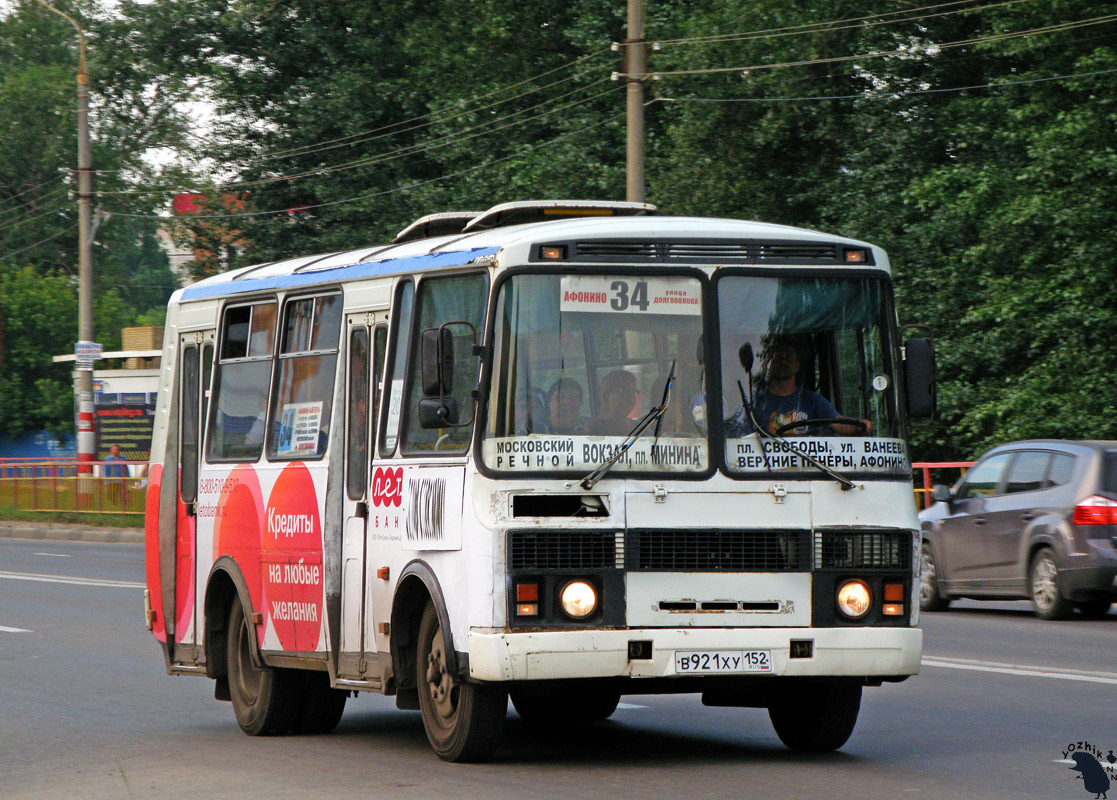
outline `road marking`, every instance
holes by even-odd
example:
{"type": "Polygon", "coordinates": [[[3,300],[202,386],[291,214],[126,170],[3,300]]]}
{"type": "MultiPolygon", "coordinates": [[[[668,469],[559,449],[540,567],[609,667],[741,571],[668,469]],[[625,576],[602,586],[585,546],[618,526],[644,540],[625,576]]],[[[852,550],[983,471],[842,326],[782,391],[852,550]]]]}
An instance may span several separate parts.
{"type": "Polygon", "coordinates": [[[35,553],[33,554],[39,556],[52,557],[65,558],[69,558],[72,556],[68,554],[54,553],[41,553],[35,553]]]}
{"type": "Polygon", "coordinates": [[[0,632],[10,633],[31,632],[27,629],[17,628],[14,627],[0,626],[0,632]]]}
{"type": "Polygon", "coordinates": [[[969,660],[938,657],[923,657],[921,664],[925,666],[1005,674],[1014,675],[1117,685],[1117,673],[1076,670],[969,660]]]}
{"type": "Polygon", "coordinates": [[[0,571],[0,578],[7,579],[28,581],[114,588],[143,589],[146,585],[142,582],[101,580],[87,578],[29,573],[0,571]]]}
{"type": "Polygon", "coordinates": [[[643,705],[633,704],[621,702],[617,706],[617,710],[630,710],[645,709],[649,707],[643,705]]]}

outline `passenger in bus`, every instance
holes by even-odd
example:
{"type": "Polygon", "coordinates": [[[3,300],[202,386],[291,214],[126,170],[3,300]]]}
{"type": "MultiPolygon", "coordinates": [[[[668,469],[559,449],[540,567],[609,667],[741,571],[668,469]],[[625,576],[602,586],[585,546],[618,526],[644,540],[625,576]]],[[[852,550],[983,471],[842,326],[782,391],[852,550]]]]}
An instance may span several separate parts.
{"type": "Polygon", "coordinates": [[[629,416],[635,404],[637,395],[637,381],[633,374],[622,369],[618,369],[609,373],[603,378],[599,387],[599,404],[598,415],[590,421],[586,428],[586,433],[593,435],[625,435],[631,430],[634,421],[629,416]]]}
{"type": "Polygon", "coordinates": [[[515,435],[524,435],[532,433],[546,433],[550,432],[547,422],[548,414],[546,408],[546,402],[540,389],[531,389],[517,393],[515,402],[513,423],[515,435]]]}
{"type": "Polygon", "coordinates": [[[569,377],[561,377],[552,384],[547,394],[548,426],[551,433],[566,434],[580,434],[584,432],[585,421],[581,416],[582,401],[584,392],[577,380],[569,377]]]}
{"type": "MultiPolygon", "coordinates": [[[[766,385],[757,392],[753,405],[753,412],[758,423],[770,433],[774,433],[782,426],[797,421],[811,419],[834,418],[841,416],[826,397],[799,385],[800,357],[797,345],[791,339],[779,338],[765,349],[766,385]]],[[[741,408],[725,421],[727,437],[739,437],[752,433],[754,429],[745,409],[741,408]]],[[[871,422],[862,419],[864,427],[851,424],[833,423],[826,427],[838,435],[868,435],[871,430],[871,422]]],[[[812,431],[806,427],[786,429],[782,435],[803,435],[812,431]]],[[[827,433],[826,428],[814,428],[814,432],[827,433]]]]}

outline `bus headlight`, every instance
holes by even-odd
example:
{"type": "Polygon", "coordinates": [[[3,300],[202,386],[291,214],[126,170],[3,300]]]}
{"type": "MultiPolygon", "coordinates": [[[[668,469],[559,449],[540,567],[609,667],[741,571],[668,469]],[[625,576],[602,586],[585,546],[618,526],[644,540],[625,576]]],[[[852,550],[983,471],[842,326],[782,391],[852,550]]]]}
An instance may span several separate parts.
{"type": "Polygon", "coordinates": [[[871,606],[871,594],[866,584],[860,580],[851,580],[842,584],[837,593],[837,600],[840,611],[846,616],[852,619],[859,619],[867,614],[871,606]]]}
{"type": "Polygon", "coordinates": [[[592,585],[582,580],[575,580],[568,583],[562,588],[559,598],[564,612],[570,617],[577,620],[584,619],[595,612],[598,602],[597,593],[592,585]]]}

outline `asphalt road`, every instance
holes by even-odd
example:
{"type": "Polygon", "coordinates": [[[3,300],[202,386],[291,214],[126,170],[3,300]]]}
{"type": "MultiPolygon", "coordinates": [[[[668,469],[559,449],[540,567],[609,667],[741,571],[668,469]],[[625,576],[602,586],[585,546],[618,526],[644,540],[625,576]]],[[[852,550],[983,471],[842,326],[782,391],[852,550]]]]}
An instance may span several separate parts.
{"type": "Polygon", "coordinates": [[[397,711],[392,699],[367,694],[351,700],[337,732],[321,737],[250,738],[238,731],[230,705],[213,699],[210,680],[166,676],[159,650],[142,624],[143,553],[139,545],[0,539],[0,798],[338,797],[453,798],[755,798],[1080,798],[1093,797],[1061,760],[1068,744],[1088,741],[1104,753],[1117,746],[1117,612],[1100,621],[1040,622],[1023,603],[959,603],[949,612],[924,615],[925,655],[923,673],[905,683],[866,690],[858,727],[843,751],[823,756],[798,756],[781,747],[763,710],[703,708],[696,696],[630,696],[610,721],[556,737],[531,733],[512,712],[495,762],[479,766],[440,763],[427,746],[417,712],[397,711]]]}

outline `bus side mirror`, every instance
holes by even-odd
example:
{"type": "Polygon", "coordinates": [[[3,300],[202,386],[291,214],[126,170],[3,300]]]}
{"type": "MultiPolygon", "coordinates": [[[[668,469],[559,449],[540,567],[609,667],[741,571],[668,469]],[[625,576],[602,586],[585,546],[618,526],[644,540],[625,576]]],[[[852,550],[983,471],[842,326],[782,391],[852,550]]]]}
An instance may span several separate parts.
{"type": "Polygon", "coordinates": [[[937,403],[935,368],[935,358],[933,342],[930,338],[911,338],[905,344],[904,374],[906,399],[909,414],[912,419],[930,420],[934,417],[937,403]]]}
{"type": "Polygon", "coordinates": [[[423,394],[428,397],[446,395],[452,391],[454,361],[452,332],[444,325],[437,328],[431,328],[421,331],[421,374],[423,394]]]}
{"type": "Polygon", "coordinates": [[[738,353],[739,361],[741,365],[747,373],[751,373],[754,362],[754,354],[751,342],[745,342],[740,348],[738,353]]]}
{"type": "Polygon", "coordinates": [[[457,400],[451,396],[424,398],[419,401],[419,420],[420,426],[426,429],[434,429],[454,426],[458,424],[460,413],[457,400]]]}

